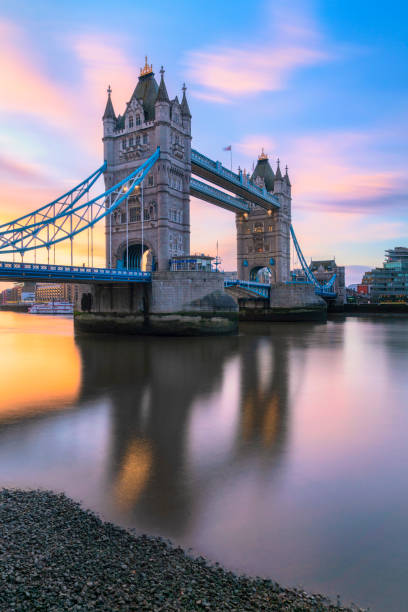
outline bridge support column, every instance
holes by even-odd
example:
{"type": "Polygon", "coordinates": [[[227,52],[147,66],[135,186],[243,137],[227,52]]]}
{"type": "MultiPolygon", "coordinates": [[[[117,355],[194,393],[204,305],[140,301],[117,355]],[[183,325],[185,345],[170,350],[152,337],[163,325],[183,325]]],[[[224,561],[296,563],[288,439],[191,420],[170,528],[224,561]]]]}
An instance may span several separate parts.
{"type": "Polygon", "coordinates": [[[239,311],[239,321],[272,321],[276,322],[293,321],[325,321],[327,317],[327,304],[323,299],[315,294],[314,288],[311,284],[305,283],[298,283],[282,282],[271,286],[269,300],[257,298],[243,297],[238,297],[239,311]]]}
{"type": "Polygon", "coordinates": [[[84,302],[86,307],[83,311],[75,313],[75,327],[76,331],[154,335],[208,335],[229,334],[237,331],[238,319],[238,308],[236,303],[224,290],[223,274],[211,272],[176,272],[167,271],[154,273],[151,284],[142,283],[126,284],[96,284],[91,287],[92,299],[84,302]]]}

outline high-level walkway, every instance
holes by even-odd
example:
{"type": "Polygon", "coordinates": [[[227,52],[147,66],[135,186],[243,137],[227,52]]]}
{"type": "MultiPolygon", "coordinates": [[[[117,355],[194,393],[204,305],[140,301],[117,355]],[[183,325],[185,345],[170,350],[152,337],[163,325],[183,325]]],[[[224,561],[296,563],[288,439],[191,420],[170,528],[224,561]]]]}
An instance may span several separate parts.
{"type": "Polygon", "coordinates": [[[226,168],[218,161],[214,161],[193,149],[191,151],[191,161],[192,173],[216,185],[233,193],[238,196],[267,210],[271,210],[281,207],[278,199],[273,195],[267,192],[265,188],[260,187],[251,182],[248,176],[244,176],[242,172],[237,174],[226,168]]]}
{"type": "Polygon", "coordinates": [[[250,208],[247,202],[235,196],[229,194],[194,178],[190,178],[190,194],[195,197],[235,213],[249,212],[250,208]]]}

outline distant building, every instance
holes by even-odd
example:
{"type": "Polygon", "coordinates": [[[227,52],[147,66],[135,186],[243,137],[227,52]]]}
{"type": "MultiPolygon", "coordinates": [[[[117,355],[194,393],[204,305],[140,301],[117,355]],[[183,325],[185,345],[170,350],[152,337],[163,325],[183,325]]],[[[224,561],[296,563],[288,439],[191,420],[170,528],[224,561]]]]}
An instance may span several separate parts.
{"type": "Polygon", "coordinates": [[[396,247],[393,249],[388,249],[385,253],[386,257],[382,268],[377,268],[365,273],[361,285],[367,286],[367,292],[370,296],[370,302],[380,302],[389,301],[393,302],[408,301],[408,248],[404,247],[396,247]]]}
{"type": "Polygon", "coordinates": [[[23,284],[20,298],[22,302],[33,303],[35,300],[35,283],[30,281],[28,281],[23,284]]]}
{"type": "Polygon", "coordinates": [[[1,293],[0,304],[13,304],[21,302],[21,296],[23,285],[22,283],[15,283],[13,287],[5,289],[1,293]]]}
{"type": "Polygon", "coordinates": [[[334,283],[334,289],[337,294],[337,302],[344,303],[346,300],[345,275],[345,267],[336,265],[335,259],[330,260],[312,260],[309,266],[310,269],[318,281],[323,284],[327,283],[335,273],[336,277],[334,283]]]}
{"type": "Polygon", "coordinates": [[[370,296],[370,285],[366,284],[358,284],[357,287],[357,293],[360,295],[370,296]]]}
{"type": "Polygon", "coordinates": [[[63,302],[75,303],[77,298],[78,290],[78,285],[66,283],[58,284],[60,283],[37,283],[35,291],[35,302],[50,302],[54,301],[63,302]]]}
{"type": "MultiPolygon", "coordinates": [[[[312,260],[309,267],[315,277],[321,284],[325,284],[331,279],[334,274],[336,274],[336,278],[334,284],[334,288],[337,294],[337,302],[344,303],[346,300],[345,273],[345,267],[337,265],[334,259],[332,260],[312,260]]],[[[306,276],[302,268],[297,269],[293,269],[291,273],[291,280],[295,282],[306,282],[306,276]]]]}

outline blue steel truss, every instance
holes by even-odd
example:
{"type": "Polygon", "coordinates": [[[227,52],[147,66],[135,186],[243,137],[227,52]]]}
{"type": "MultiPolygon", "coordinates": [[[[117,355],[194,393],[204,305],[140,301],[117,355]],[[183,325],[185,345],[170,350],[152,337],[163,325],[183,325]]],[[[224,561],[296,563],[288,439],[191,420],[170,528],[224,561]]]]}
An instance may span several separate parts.
{"type": "Polygon", "coordinates": [[[78,201],[84,197],[106,169],[108,164],[105,161],[104,164],[82,182],[55,200],[27,214],[12,221],[0,225],[0,246],[2,241],[7,234],[13,234],[23,229],[26,230],[39,225],[65,211],[72,209],[78,201]]]}
{"type": "Polygon", "coordinates": [[[252,182],[248,177],[244,177],[241,171],[238,175],[222,165],[220,161],[214,161],[192,148],[191,153],[192,172],[199,176],[216,184],[244,198],[249,201],[269,210],[279,208],[280,204],[276,197],[252,182]]]}
{"type": "MultiPolygon", "coordinates": [[[[46,247],[48,249],[53,245],[68,239],[72,241],[75,236],[87,229],[92,227],[102,219],[111,214],[124,200],[130,196],[135,189],[140,184],[159,158],[161,148],[157,148],[154,154],[124,179],[100,195],[78,205],[78,198],[73,202],[60,207],[56,214],[45,217],[38,221],[33,222],[33,212],[7,224],[8,228],[0,236],[0,254],[17,253],[24,255],[25,252],[46,247]],[[22,223],[23,219],[29,222],[26,224],[22,223]]],[[[103,166],[93,175],[92,184],[99,177],[105,166],[103,166]]],[[[35,214],[39,214],[37,210],[35,214]]]]}
{"type": "Polygon", "coordinates": [[[313,273],[308,266],[297,239],[293,229],[292,224],[290,227],[290,231],[295,248],[300,262],[308,282],[312,284],[315,288],[315,293],[324,297],[336,297],[336,293],[334,288],[334,284],[336,277],[335,273],[326,284],[321,284],[316,278],[313,273]]]}
{"type": "Polygon", "coordinates": [[[86,267],[26,263],[0,262],[0,281],[7,280],[22,281],[26,280],[51,281],[83,283],[103,281],[124,282],[142,282],[146,283],[151,281],[151,273],[134,270],[124,270],[104,268],[86,267]]]}
{"type": "MultiPolygon", "coordinates": [[[[106,169],[106,162],[86,179],[75,187],[52,202],[10,222],[0,225],[0,254],[19,253],[23,256],[25,252],[51,246],[68,239],[72,242],[74,237],[85,230],[91,228],[102,219],[113,214],[115,210],[140,184],[159,158],[161,148],[157,148],[154,154],[124,179],[100,195],[89,200],[89,190],[106,169]],[[79,203],[85,195],[88,195],[87,202],[79,203]]],[[[79,282],[106,280],[117,282],[150,282],[151,274],[147,272],[72,266],[72,248],[71,251],[71,266],[64,266],[29,263],[0,262],[0,280],[19,279],[48,279],[79,282]]],[[[280,206],[278,200],[256,185],[223,167],[220,162],[215,162],[192,149],[192,168],[202,168],[207,172],[203,176],[239,195],[244,195],[245,199],[269,209],[280,206]]],[[[192,177],[190,184],[190,193],[237,213],[250,211],[250,204],[239,197],[235,197],[192,177]]],[[[324,297],[335,297],[334,283],[336,277],[335,273],[326,284],[319,283],[307,264],[298,242],[292,226],[289,226],[294,245],[308,283],[313,285],[316,293],[324,297]]],[[[270,285],[252,281],[230,280],[224,283],[226,287],[239,286],[259,297],[268,298],[270,294],[270,285]]]]}

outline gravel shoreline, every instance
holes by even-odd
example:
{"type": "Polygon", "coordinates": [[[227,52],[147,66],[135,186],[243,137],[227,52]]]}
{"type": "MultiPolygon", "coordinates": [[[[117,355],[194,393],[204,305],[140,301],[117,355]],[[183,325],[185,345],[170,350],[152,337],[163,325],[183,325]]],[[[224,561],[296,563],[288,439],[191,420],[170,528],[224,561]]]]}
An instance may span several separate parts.
{"type": "Polygon", "coordinates": [[[101,610],[109,612],[133,610],[159,611],[163,610],[296,611],[339,611],[362,610],[333,604],[323,596],[308,594],[300,590],[283,588],[273,581],[236,575],[217,565],[210,565],[204,558],[191,558],[180,548],[174,547],[162,539],[145,536],[136,537],[128,531],[110,523],[103,522],[92,512],[83,510],[80,505],[63,495],[45,491],[26,491],[3,489],[0,493],[0,610],[15,611],[78,611],[101,610]]]}

